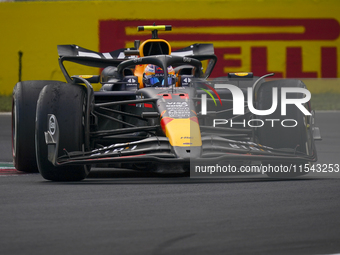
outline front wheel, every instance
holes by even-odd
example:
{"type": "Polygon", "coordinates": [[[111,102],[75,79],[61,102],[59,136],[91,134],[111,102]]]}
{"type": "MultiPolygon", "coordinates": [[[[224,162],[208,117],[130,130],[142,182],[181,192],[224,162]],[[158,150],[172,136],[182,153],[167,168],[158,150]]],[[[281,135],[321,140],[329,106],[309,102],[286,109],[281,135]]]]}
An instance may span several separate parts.
{"type": "MultiPolygon", "coordinates": [[[[256,129],[256,134],[258,139],[258,143],[277,149],[282,149],[293,153],[301,153],[305,155],[311,155],[313,152],[313,148],[314,144],[310,128],[310,118],[306,117],[295,105],[288,104],[285,117],[281,115],[281,89],[286,87],[301,88],[305,88],[305,84],[299,80],[287,80],[268,81],[262,84],[258,92],[257,106],[258,110],[266,110],[270,108],[272,104],[272,88],[278,88],[278,101],[277,108],[274,113],[266,116],[257,116],[256,118],[266,122],[266,119],[275,120],[275,125],[264,125],[256,129]]],[[[293,161],[279,162],[274,161],[270,162],[262,162],[262,164],[277,170],[272,172],[267,172],[268,177],[283,178],[290,178],[306,174],[305,172],[295,171],[291,169],[298,169],[308,162],[300,161],[293,161]],[[287,170],[288,168],[292,171],[280,171],[283,169],[287,170]]],[[[287,97],[297,99],[302,98],[303,94],[301,93],[289,93],[287,97]]],[[[309,110],[309,105],[307,104],[304,106],[309,110]]]]}
{"type": "Polygon", "coordinates": [[[48,84],[59,84],[59,81],[37,80],[30,81],[23,81],[16,84],[13,90],[12,103],[12,144],[13,162],[16,169],[25,172],[38,172],[36,161],[35,146],[35,122],[37,101],[40,93],[44,86],[48,84]]]}
{"type": "Polygon", "coordinates": [[[45,179],[53,181],[78,181],[86,178],[90,170],[90,166],[82,165],[55,166],[48,160],[48,146],[45,139],[45,132],[51,129],[51,116],[57,120],[59,129],[52,132],[59,132],[58,151],[58,156],[65,155],[65,151],[69,152],[78,151],[84,151],[84,143],[85,139],[84,130],[84,120],[86,105],[86,93],[82,86],[64,83],[51,85],[45,86],[40,94],[37,105],[36,132],[36,151],[38,168],[40,173],[45,179]]]}

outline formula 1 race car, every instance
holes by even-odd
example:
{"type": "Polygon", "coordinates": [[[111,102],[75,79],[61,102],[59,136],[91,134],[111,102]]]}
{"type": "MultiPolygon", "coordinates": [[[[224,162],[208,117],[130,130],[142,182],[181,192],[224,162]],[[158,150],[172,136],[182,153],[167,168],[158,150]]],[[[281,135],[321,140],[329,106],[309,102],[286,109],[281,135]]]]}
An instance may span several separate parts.
{"type": "Polygon", "coordinates": [[[74,45],[59,45],[58,49],[60,66],[67,82],[42,80],[25,81],[17,83],[13,92],[12,131],[14,165],[19,171],[32,172],[38,170],[45,179],[55,181],[77,181],[86,178],[92,166],[118,167],[163,173],[187,172],[194,171],[195,165],[220,164],[237,166],[252,165],[289,167],[287,171],[268,171],[267,175],[275,177],[292,177],[305,174],[304,166],[317,160],[314,139],[320,138],[319,130],[314,125],[314,113],[309,104],[310,94],[302,81],[285,79],[265,81],[270,74],[258,78],[251,73],[230,73],[225,77],[208,79],[217,61],[212,44],[195,44],[183,49],[172,51],[169,42],[158,38],[158,30],[171,30],[171,26],[153,26],[139,26],[138,31],[152,31],[152,38],[143,42],[136,40],[133,48],[120,49],[107,53],[99,53],[74,45]],[[64,65],[65,61],[100,68],[100,75],[78,75],[70,76],[64,65]],[[102,85],[100,91],[94,91],[93,85],[98,83],[102,85]]]}

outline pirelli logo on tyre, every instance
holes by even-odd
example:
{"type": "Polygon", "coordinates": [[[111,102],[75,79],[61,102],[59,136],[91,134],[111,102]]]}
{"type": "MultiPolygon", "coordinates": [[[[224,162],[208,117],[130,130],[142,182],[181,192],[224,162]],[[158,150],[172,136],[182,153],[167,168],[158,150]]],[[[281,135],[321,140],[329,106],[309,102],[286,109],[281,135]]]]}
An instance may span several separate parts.
{"type": "Polygon", "coordinates": [[[159,37],[168,41],[171,45],[173,51],[190,45],[194,43],[213,43],[218,60],[217,64],[212,74],[213,77],[224,76],[230,72],[248,72],[252,71],[255,75],[260,76],[272,72],[276,73],[275,78],[335,78],[339,76],[339,44],[340,27],[339,22],[333,18],[254,18],[249,19],[224,19],[192,20],[99,20],[99,47],[101,52],[107,52],[117,48],[132,47],[135,39],[143,40],[150,39],[150,33],[138,33],[136,27],[142,24],[147,25],[155,23],[172,25],[173,32],[160,32],[159,37]]]}

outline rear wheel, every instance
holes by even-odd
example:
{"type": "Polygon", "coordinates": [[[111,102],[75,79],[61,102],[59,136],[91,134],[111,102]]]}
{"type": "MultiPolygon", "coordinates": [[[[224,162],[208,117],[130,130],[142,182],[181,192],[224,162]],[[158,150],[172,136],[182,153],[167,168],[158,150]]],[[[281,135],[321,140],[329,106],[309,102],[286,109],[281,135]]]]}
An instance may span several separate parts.
{"type": "Polygon", "coordinates": [[[36,161],[35,146],[35,125],[36,107],[39,94],[45,85],[50,84],[57,84],[62,82],[43,80],[35,80],[31,81],[25,81],[17,83],[13,89],[12,106],[12,143],[13,163],[17,170],[27,172],[38,172],[36,161]]]}
{"type": "MultiPolygon", "coordinates": [[[[299,80],[280,80],[276,81],[270,81],[262,84],[258,92],[257,110],[268,110],[272,105],[272,90],[274,87],[278,88],[278,104],[275,112],[266,116],[257,116],[256,118],[261,120],[265,123],[263,126],[256,129],[256,135],[260,144],[271,147],[275,149],[284,149],[293,153],[298,152],[309,155],[312,153],[312,138],[309,126],[309,119],[294,105],[288,103],[285,116],[281,116],[281,88],[287,87],[306,88],[303,82],[299,80]],[[265,120],[276,120],[272,123],[265,120]]],[[[266,165],[276,169],[276,172],[267,172],[267,176],[278,178],[286,178],[298,176],[305,174],[305,172],[300,172],[300,165],[304,166],[304,164],[308,162],[300,161],[285,161],[277,163],[277,161],[270,162],[262,162],[263,165],[266,165]],[[286,171],[290,168],[290,172],[286,171]]],[[[286,98],[294,99],[302,98],[303,94],[301,93],[288,93],[286,98]]],[[[308,105],[304,105],[308,109],[308,105]]]]}
{"type": "Polygon", "coordinates": [[[80,165],[54,166],[48,159],[48,148],[45,139],[45,132],[49,131],[52,114],[58,123],[59,140],[58,143],[58,156],[65,155],[65,149],[67,152],[80,151],[84,151],[84,143],[85,139],[84,130],[84,120],[86,105],[86,95],[85,91],[81,86],[63,83],[62,84],[48,85],[41,91],[37,105],[36,134],[36,149],[38,169],[41,174],[45,179],[55,181],[78,181],[84,179],[88,174],[90,170],[90,166],[80,165]]]}

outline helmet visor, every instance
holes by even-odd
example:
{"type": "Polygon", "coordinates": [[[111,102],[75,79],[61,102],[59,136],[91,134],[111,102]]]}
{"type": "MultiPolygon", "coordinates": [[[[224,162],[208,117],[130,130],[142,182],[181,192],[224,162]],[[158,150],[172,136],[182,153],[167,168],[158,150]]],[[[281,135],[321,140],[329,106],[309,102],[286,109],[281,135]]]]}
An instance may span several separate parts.
{"type": "MultiPolygon", "coordinates": [[[[151,75],[146,77],[146,85],[152,86],[156,85],[157,86],[165,86],[164,76],[153,76],[151,75]]],[[[168,86],[174,85],[176,81],[177,80],[173,77],[168,77],[168,86]]]]}

